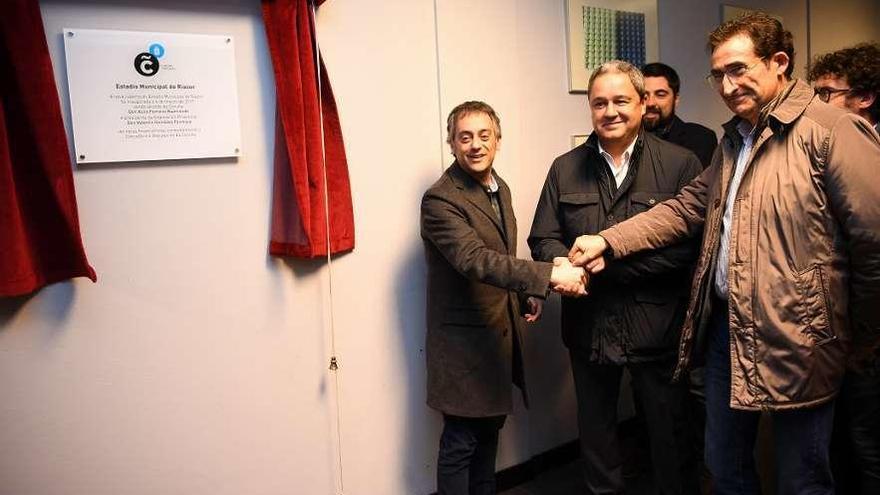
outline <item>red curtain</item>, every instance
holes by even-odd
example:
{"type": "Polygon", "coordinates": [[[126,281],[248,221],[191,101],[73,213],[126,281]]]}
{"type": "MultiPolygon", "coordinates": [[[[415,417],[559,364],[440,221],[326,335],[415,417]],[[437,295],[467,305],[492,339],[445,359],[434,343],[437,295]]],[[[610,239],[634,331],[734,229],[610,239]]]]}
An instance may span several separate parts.
{"type": "Polygon", "coordinates": [[[10,296],[30,293],[47,284],[74,277],[84,276],[96,281],[96,273],[88,263],[81,240],[71,164],[58,96],[39,6],[38,0],[7,0],[3,5],[0,17],[0,296],[10,296]]]}
{"type": "Polygon", "coordinates": [[[329,214],[329,242],[331,254],[354,249],[354,223],[348,170],[337,108],[323,62],[316,63],[315,29],[311,2],[307,0],[262,0],[263,17],[274,70],[277,99],[276,141],[270,254],[309,258],[327,255],[327,216],[325,212],[325,166],[329,214]]]}

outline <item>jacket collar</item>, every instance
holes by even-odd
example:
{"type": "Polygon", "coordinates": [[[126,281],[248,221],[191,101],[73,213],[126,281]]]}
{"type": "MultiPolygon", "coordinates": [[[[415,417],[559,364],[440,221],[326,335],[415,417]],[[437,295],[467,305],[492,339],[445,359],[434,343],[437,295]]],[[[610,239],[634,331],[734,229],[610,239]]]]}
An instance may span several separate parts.
{"type": "Polygon", "coordinates": [[[493,169],[491,173],[498,186],[498,191],[504,223],[503,228],[490,202],[489,197],[484,186],[466,172],[456,161],[448,169],[448,175],[457,188],[462,191],[464,197],[492,221],[510,251],[515,239],[511,241],[511,236],[515,234],[515,219],[512,207],[512,200],[509,191],[493,169]]]}
{"type": "MultiPolygon", "coordinates": [[[[594,130],[583,145],[588,149],[598,155],[600,154],[598,136],[594,130]]],[[[636,155],[643,145],[645,131],[641,129],[636,137],[635,144],[633,148],[633,155],[636,155]]]]}
{"type": "MultiPolygon", "coordinates": [[[[769,114],[765,123],[775,132],[779,132],[785,127],[791,124],[801,116],[814,97],[814,91],[807,83],[800,79],[796,79],[782,91],[788,92],[769,114]]],[[[735,116],[723,125],[726,134],[738,142],[740,138],[736,127],[745,119],[735,116]]]]}
{"type": "Polygon", "coordinates": [[[683,130],[682,127],[684,123],[677,115],[673,115],[669,122],[662,127],[654,129],[653,131],[647,131],[662,139],[667,140],[671,137],[676,136],[683,130]]]}

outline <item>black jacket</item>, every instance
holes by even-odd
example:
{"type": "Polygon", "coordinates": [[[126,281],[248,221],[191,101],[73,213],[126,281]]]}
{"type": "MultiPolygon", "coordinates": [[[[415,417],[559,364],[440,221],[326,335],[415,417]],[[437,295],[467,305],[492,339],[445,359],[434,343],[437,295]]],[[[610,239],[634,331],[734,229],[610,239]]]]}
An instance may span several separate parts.
{"type": "Polygon", "coordinates": [[[697,123],[684,122],[675,115],[668,127],[653,131],[655,135],[663,139],[683,147],[691,151],[696,154],[704,168],[709,166],[718,143],[718,138],[714,131],[697,123]]]}
{"type": "MultiPolygon", "coordinates": [[[[696,243],[689,242],[610,262],[605,270],[591,280],[590,295],[582,298],[562,298],[562,339],[570,349],[585,353],[595,362],[622,364],[666,359],[674,356],[686,304],[689,275],[697,250],[696,243]]],[[[701,164],[692,152],[643,131],[637,139],[627,176],[619,189],[615,185],[608,165],[599,154],[595,132],[584,144],[557,158],[549,171],[536,211],[528,242],[534,260],[551,261],[554,257],[566,256],[575,238],[584,234],[594,234],[670,198],[701,171],[701,164]]]]}

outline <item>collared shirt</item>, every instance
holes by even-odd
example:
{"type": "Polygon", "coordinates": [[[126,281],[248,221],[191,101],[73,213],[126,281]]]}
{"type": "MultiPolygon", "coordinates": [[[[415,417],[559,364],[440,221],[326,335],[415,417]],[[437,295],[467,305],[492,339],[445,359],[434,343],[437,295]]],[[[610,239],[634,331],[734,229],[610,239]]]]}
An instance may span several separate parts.
{"type": "Polygon", "coordinates": [[[611,155],[605,151],[601,144],[601,140],[597,140],[599,153],[605,159],[609,166],[613,175],[617,187],[619,188],[626,177],[629,169],[629,163],[638,137],[637,135],[623,153],[620,167],[615,164],[611,155]]]}
{"type": "Polygon", "coordinates": [[[724,300],[728,300],[728,280],[729,258],[730,231],[735,200],[746,168],[746,164],[752,151],[755,137],[755,128],[747,121],[743,120],[737,125],[737,130],[742,137],[743,142],[738,154],[733,175],[725,204],[722,222],[721,236],[715,271],[715,290],[717,295],[724,300]]]}
{"type": "Polygon", "coordinates": [[[490,175],[490,183],[488,186],[484,185],[483,187],[489,198],[492,207],[498,219],[503,227],[503,221],[499,197],[499,186],[493,175],[490,175]]]}

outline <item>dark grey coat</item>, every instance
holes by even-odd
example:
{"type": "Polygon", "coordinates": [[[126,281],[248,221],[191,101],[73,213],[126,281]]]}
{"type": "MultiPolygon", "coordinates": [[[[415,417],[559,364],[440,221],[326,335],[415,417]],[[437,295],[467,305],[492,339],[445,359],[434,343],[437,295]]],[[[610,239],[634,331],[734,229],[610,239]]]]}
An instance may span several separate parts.
{"type": "Polygon", "coordinates": [[[481,417],[507,414],[512,411],[512,383],[518,384],[526,398],[520,341],[522,305],[527,296],[545,297],[553,264],[516,259],[516,226],[509,187],[496,174],[504,223],[503,229],[482,186],[454,163],[423,196],[421,207],[421,236],[424,242],[428,273],[427,284],[427,402],[430,407],[448,414],[471,417],[481,417]]]}

